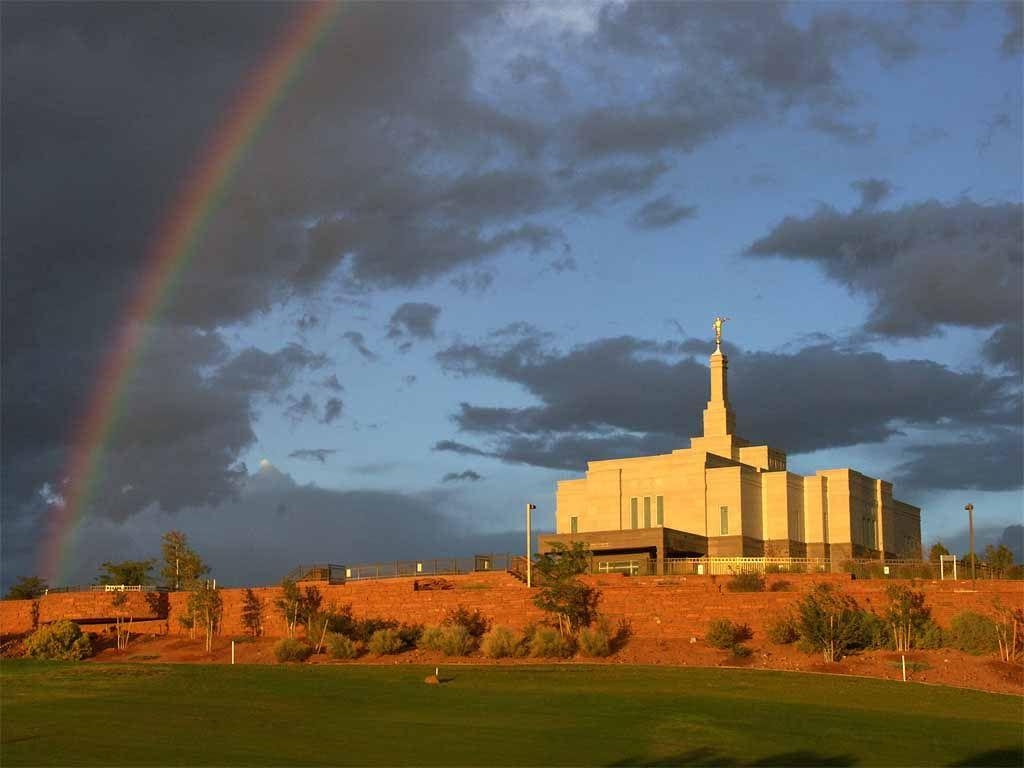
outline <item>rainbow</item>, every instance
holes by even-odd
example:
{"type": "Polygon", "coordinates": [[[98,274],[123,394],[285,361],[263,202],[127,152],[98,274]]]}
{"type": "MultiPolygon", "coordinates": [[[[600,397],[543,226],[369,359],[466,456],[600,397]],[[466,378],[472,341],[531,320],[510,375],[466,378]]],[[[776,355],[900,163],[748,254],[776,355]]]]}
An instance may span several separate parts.
{"type": "Polygon", "coordinates": [[[92,393],[71,441],[69,458],[57,487],[59,498],[50,504],[38,565],[39,574],[54,583],[65,575],[60,569],[67,565],[79,525],[100,475],[105,446],[118,421],[124,394],[145,348],[148,328],[166,305],[210,219],[217,210],[244,155],[328,32],[342,5],[327,0],[302,7],[270,53],[248,79],[244,87],[196,159],[171,208],[162,221],[148,253],[140,283],[122,317],[114,342],[104,357],[92,393]]]}

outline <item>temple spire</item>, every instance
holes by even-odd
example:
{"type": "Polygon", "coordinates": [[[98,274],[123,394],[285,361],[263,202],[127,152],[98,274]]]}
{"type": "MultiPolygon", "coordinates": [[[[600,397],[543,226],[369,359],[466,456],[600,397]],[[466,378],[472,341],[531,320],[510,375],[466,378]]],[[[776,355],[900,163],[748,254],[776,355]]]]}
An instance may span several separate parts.
{"type": "Polygon", "coordinates": [[[735,427],[735,416],[729,403],[727,378],[728,358],[721,350],[721,335],[723,323],[730,318],[718,316],[714,321],[716,349],[710,357],[710,398],[703,414],[704,432],[705,437],[733,435],[735,427]]]}

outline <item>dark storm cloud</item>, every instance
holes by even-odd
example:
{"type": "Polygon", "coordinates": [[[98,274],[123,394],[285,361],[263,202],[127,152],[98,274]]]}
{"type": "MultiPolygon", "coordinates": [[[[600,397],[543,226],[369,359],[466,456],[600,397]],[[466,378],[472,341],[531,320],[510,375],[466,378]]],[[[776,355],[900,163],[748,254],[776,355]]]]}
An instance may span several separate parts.
{"type": "Polygon", "coordinates": [[[861,196],[861,208],[872,208],[892,193],[892,186],[890,182],[884,179],[872,178],[867,178],[852,182],[851,187],[858,191],[861,196]]]}
{"type": "MultiPolygon", "coordinates": [[[[546,112],[516,109],[516,100],[481,96],[470,39],[503,11],[490,4],[359,3],[347,6],[254,138],[215,207],[206,210],[205,225],[163,306],[161,321],[201,348],[183,351],[167,374],[132,389],[129,409],[154,422],[125,425],[121,436],[133,449],[112,457],[97,498],[110,501],[111,516],[124,517],[153,502],[166,509],[227,499],[236,486],[238,456],[253,440],[252,423],[261,398],[285,399],[298,371],[322,367],[327,360],[301,348],[209,357],[210,335],[289,301],[298,304],[330,284],[363,290],[416,285],[455,274],[488,275],[486,261],[505,254],[566,259],[565,235],[544,217],[606,202],[650,198],[676,151],[690,150],[752,117],[832,104],[842,113],[852,101],[839,77],[841,57],[856,46],[874,50],[885,63],[911,54],[900,27],[827,10],[802,29],[773,6],[727,7],[692,4],[643,4],[604,11],[597,41],[580,55],[597,65],[611,52],[656,75],[641,89],[608,90],[604,108],[576,113],[569,99],[546,112]],[[162,399],[177,410],[172,424],[162,417],[162,399]],[[166,444],[160,430],[168,423],[176,438],[166,444]],[[622,154],[644,155],[625,167],[622,154]]],[[[67,447],[155,246],[160,228],[224,116],[304,5],[282,3],[0,3],[2,74],[2,265],[2,503],[5,525],[21,509],[35,509],[43,482],[59,483],[67,447]]],[[[521,61],[511,72],[524,89],[558,90],[558,82],[540,61],[521,61]]],[[[169,354],[164,339],[146,354],[169,354]]]]}
{"type": "Polygon", "coordinates": [[[377,355],[367,347],[364,336],[361,332],[351,331],[347,331],[341,336],[350,343],[355,350],[367,361],[373,361],[377,359],[377,355]]]}
{"type": "Polygon", "coordinates": [[[322,464],[326,463],[327,458],[338,452],[337,449],[328,449],[320,448],[318,449],[297,449],[289,453],[289,458],[293,458],[305,461],[316,461],[322,464]]]}
{"type": "Polygon", "coordinates": [[[1009,56],[1018,54],[1024,47],[1024,4],[1016,0],[1011,0],[1003,4],[1007,18],[1008,28],[1001,42],[1001,50],[1004,55],[1009,56]]]}
{"type": "MultiPolygon", "coordinates": [[[[441,440],[434,449],[563,469],[581,468],[588,459],[637,455],[685,447],[690,436],[701,434],[700,415],[707,398],[708,369],[702,358],[683,356],[682,345],[625,337],[598,340],[563,353],[546,347],[544,338],[526,327],[517,335],[493,336],[482,344],[458,344],[441,351],[436,356],[446,370],[458,375],[488,376],[523,385],[541,404],[522,408],[490,407],[463,403],[452,418],[461,432],[485,440],[483,447],[460,441],[441,440]]],[[[793,354],[743,352],[732,347],[730,387],[740,435],[795,453],[884,441],[911,427],[1014,432],[1022,416],[1012,379],[959,373],[929,361],[892,361],[876,353],[844,350],[827,344],[809,347],[793,354]]]]}
{"type": "Polygon", "coordinates": [[[859,123],[849,120],[839,118],[829,113],[819,113],[812,116],[809,121],[809,125],[816,130],[829,135],[844,143],[855,146],[873,143],[877,135],[877,123],[859,123]]]}
{"type": "Polygon", "coordinates": [[[284,412],[284,414],[294,425],[310,417],[315,417],[318,413],[318,408],[309,393],[305,393],[300,397],[289,397],[290,402],[284,412]]]}
{"type": "Polygon", "coordinates": [[[788,19],[784,6],[769,3],[747,4],[738,13],[735,6],[698,3],[633,3],[605,5],[600,14],[597,49],[607,56],[621,56],[637,62],[657,61],[659,74],[635,104],[611,104],[581,116],[575,122],[575,136],[580,155],[647,154],[673,149],[688,152],[741,122],[773,110],[786,111],[798,105],[812,110],[811,127],[851,144],[874,139],[874,127],[859,125],[846,115],[857,101],[841,78],[845,57],[859,48],[874,52],[885,67],[913,58],[918,48],[909,31],[912,22],[908,14],[890,10],[890,18],[875,18],[870,14],[855,15],[841,9],[821,11],[803,27],[788,19]]]}
{"type": "MultiPolygon", "coordinates": [[[[468,557],[476,553],[516,551],[522,532],[484,532],[475,527],[473,510],[463,508],[457,487],[430,493],[406,493],[358,489],[339,491],[296,482],[292,477],[269,466],[239,479],[237,497],[222,504],[214,515],[207,507],[182,509],[172,520],[149,509],[122,526],[100,517],[83,521],[71,568],[76,584],[91,581],[101,561],[159,556],[160,534],[172,527],[186,532],[191,543],[211,566],[220,585],[275,585],[298,564],[316,562],[354,564],[417,558],[468,557]],[[246,536],[238,536],[239,521],[244,521],[246,536]]],[[[32,559],[22,554],[22,559],[2,561],[4,585],[32,571],[32,559]]],[[[5,534],[5,555],[9,545],[5,534]]]]}
{"type": "Polygon", "coordinates": [[[475,292],[482,293],[493,285],[495,277],[493,272],[477,270],[469,273],[460,275],[452,279],[451,283],[462,293],[466,293],[475,292]]]}
{"type": "Polygon", "coordinates": [[[332,397],[327,400],[324,405],[322,423],[326,424],[330,424],[340,418],[343,412],[343,402],[340,398],[332,397]]]}
{"type": "Polygon", "coordinates": [[[439,306],[427,303],[405,303],[398,307],[392,314],[389,320],[387,337],[393,339],[406,339],[410,338],[420,340],[431,339],[435,337],[436,323],[441,311],[439,306]]]}
{"type": "Polygon", "coordinates": [[[320,320],[318,316],[311,314],[305,314],[297,321],[296,325],[299,331],[303,333],[316,327],[320,324],[320,320]]]}
{"type": "Polygon", "coordinates": [[[808,218],[788,217],[748,247],[746,254],[753,257],[775,256],[818,263],[827,276],[872,299],[873,306],[866,330],[886,335],[917,337],[937,332],[943,324],[980,328],[997,327],[997,335],[985,350],[1010,366],[1019,368],[1021,351],[1004,342],[1019,334],[1022,300],[1022,264],[1024,257],[1021,205],[1009,203],[983,205],[964,200],[949,204],[932,201],[909,205],[893,211],[855,210],[846,214],[824,205],[808,218]]]}
{"type": "Polygon", "coordinates": [[[912,459],[897,467],[894,480],[902,486],[918,489],[971,489],[995,491],[1016,490],[1024,483],[1024,455],[1021,431],[1008,430],[994,430],[980,438],[969,438],[956,441],[912,446],[908,451],[912,459]]]}
{"type": "Polygon", "coordinates": [[[1013,135],[1013,128],[1014,122],[1009,112],[1004,111],[1000,111],[984,122],[981,133],[977,141],[977,147],[979,155],[983,153],[990,148],[997,135],[1004,132],[1013,135]]]}
{"type": "Polygon", "coordinates": [[[521,54],[515,57],[508,65],[509,73],[516,84],[536,84],[547,99],[554,101],[565,98],[569,93],[558,70],[548,62],[540,57],[521,54]]]}
{"type": "Polygon", "coordinates": [[[322,386],[332,391],[339,392],[344,391],[344,388],[338,379],[336,374],[332,374],[323,380],[322,386]]]}
{"type": "Polygon", "coordinates": [[[442,482],[446,483],[464,481],[474,482],[482,480],[484,478],[479,474],[472,470],[466,470],[460,473],[446,473],[442,478],[442,482]]]}
{"type": "Polygon", "coordinates": [[[120,413],[109,438],[87,514],[122,520],[154,504],[171,513],[186,506],[215,505],[233,497],[246,468],[237,461],[240,452],[254,443],[253,412],[260,398],[275,397],[292,385],[300,372],[316,369],[322,358],[294,344],[272,354],[250,348],[226,359],[216,335],[170,328],[151,330],[145,357],[130,380],[121,404],[120,413]],[[190,344],[187,335],[198,337],[190,344]]]}
{"type": "Polygon", "coordinates": [[[631,225],[641,229],[659,229],[669,227],[685,219],[692,218],[696,215],[697,206],[687,206],[678,204],[670,195],[664,195],[650,201],[637,210],[631,218],[631,225]]]}

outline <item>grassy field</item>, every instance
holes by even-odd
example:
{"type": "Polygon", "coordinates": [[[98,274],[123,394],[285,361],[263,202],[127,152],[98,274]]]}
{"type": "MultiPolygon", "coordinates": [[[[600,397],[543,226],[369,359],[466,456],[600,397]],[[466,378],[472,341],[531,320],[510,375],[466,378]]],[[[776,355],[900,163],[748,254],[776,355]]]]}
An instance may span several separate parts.
{"type": "Polygon", "coordinates": [[[442,687],[423,684],[427,669],[417,667],[129,665],[5,661],[0,668],[0,762],[4,765],[296,765],[301,764],[368,765],[1022,765],[1024,700],[1018,697],[873,680],[754,671],[602,666],[449,667],[441,676],[451,678],[442,687]]]}

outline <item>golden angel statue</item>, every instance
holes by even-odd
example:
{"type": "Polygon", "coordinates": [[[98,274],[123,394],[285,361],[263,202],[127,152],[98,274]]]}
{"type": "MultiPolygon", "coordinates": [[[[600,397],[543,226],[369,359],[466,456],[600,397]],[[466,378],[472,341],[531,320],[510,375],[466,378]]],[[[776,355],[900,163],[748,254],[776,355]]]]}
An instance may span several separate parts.
{"type": "Polygon", "coordinates": [[[716,316],[713,322],[713,326],[715,333],[715,337],[716,347],[720,347],[722,336],[722,329],[725,322],[731,318],[728,317],[716,316]]]}

